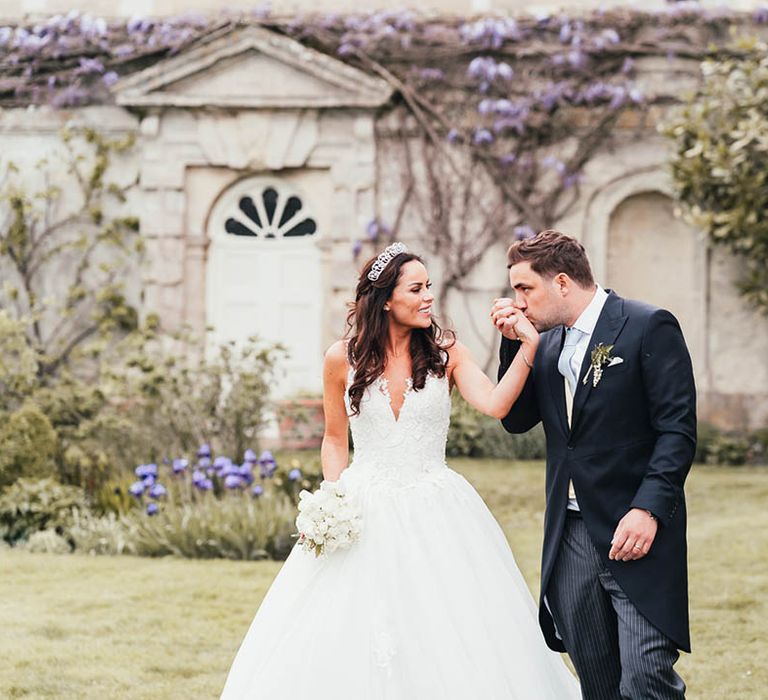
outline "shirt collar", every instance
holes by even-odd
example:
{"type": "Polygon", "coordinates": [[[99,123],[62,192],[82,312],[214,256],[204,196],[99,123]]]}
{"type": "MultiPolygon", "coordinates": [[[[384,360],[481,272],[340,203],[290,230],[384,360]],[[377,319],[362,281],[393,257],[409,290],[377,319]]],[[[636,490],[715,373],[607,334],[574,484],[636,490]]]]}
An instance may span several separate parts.
{"type": "Polygon", "coordinates": [[[608,297],[608,293],[598,284],[594,296],[588,305],[572,326],[580,331],[586,336],[591,336],[593,332],[601,312],[608,297]]]}

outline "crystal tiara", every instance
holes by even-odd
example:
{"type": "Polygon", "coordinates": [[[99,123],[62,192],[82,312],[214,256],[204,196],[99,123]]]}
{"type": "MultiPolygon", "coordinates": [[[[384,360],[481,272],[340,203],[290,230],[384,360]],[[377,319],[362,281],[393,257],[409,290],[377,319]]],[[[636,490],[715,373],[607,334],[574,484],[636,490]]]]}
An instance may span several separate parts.
{"type": "Polygon", "coordinates": [[[407,252],[407,247],[401,242],[395,242],[385,248],[383,252],[379,254],[367,276],[370,281],[376,281],[389,263],[393,258],[402,253],[407,252]]]}

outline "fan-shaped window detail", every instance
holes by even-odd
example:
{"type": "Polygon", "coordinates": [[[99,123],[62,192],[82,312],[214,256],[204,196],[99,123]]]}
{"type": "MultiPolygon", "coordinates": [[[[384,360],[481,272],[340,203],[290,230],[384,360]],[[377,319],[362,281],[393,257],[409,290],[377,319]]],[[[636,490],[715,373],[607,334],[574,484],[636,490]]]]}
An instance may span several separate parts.
{"type": "Polygon", "coordinates": [[[251,236],[267,238],[276,238],[306,236],[315,234],[317,229],[316,221],[305,211],[303,200],[297,195],[280,189],[273,185],[266,185],[260,192],[241,196],[237,203],[236,209],[225,221],[224,228],[228,234],[240,236],[251,236]]]}

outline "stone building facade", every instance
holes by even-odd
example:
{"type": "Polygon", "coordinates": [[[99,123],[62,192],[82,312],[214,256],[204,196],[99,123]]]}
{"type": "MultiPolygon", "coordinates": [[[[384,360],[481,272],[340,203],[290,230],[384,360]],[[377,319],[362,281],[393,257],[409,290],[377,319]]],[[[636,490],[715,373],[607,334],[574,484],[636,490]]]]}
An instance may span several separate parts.
{"type": "MultiPolygon", "coordinates": [[[[115,105],[66,111],[43,108],[3,111],[0,115],[0,150],[3,159],[31,163],[55,147],[59,127],[68,122],[96,125],[104,129],[139,134],[133,155],[119,164],[121,179],[137,181],[126,206],[139,215],[147,246],[145,261],[132,293],[146,312],[157,312],[167,330],[187,325],[199,333],[212,326],[215,340],[241,340],[253,334],[286,344],[292,354],[278,392],[284,396],[320,390],[322,351],[344,331],[345,303],[352,296],[357,272],[350,249],[372,218],[393,219],[402,184],[394,151],[375,131],[378,112],[393,97],[389,84],[261,27],[246,27],[123,79],[114,87],[115,105]]],[[[558,227],[582,240],[590,254],[598,281],[622,294],[669,308],[680,318],[691,352],[699,391],[701,417],[725,427],[758,429],[768,422],[768,321],[745,306],[734,288],[739,264],[723,252],[711,250],[702,235],[675,216],[668,171],[669,146],[651,129],[638,141],[636,124],[625,123],[612,148],[592,161],[584,174],[580,200],[558,227]]],[[[452,297],[443,313],[492,374],[497,337],[487,321],[487,309],[505,283],[504,245],[490,250],[469,280],[462,298],[452,297]]],[[[692,84],[696,76],[689,65],[647,63],[638,70],[648,89],[676,92],[692,84]]],[[[419,249],[419,220],[407,211],[400,229],[404,240],[419,249]]]]}

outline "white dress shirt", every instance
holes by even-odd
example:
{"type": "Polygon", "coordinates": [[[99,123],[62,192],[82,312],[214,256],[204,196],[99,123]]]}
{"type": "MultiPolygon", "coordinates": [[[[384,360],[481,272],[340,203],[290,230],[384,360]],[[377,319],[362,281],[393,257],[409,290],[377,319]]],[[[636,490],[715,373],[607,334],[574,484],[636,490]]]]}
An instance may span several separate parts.
{"type": "MultiPolygon", "coordinates": [[[[589,348],[592,335],[607,298],[609,294],[598,284],[596,291],[591,301],[571,327],[578,329],[582,334],[570,362],[572,370],[577,379],[577,385],[584,378],[580,376],[580,369],[585,356],[589,348]]],[[[572,510],[579,510],[578,504],[572,484],[569,480],[569,491],[568,508],[572,510]]],[[[568,396],[571,388],[565,379],[565,390],[567,395],[566,399],[569,404],[567,413],[569,425],[571,413],[572,397],[568,396]]]]}

